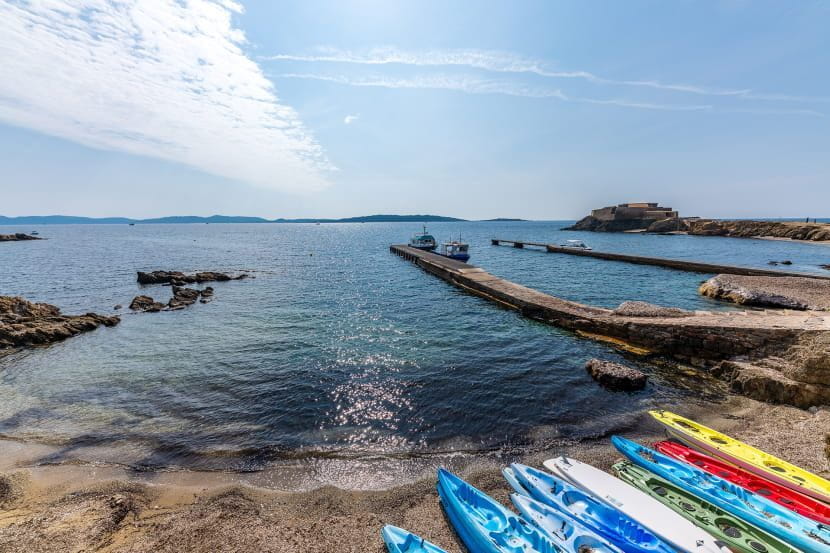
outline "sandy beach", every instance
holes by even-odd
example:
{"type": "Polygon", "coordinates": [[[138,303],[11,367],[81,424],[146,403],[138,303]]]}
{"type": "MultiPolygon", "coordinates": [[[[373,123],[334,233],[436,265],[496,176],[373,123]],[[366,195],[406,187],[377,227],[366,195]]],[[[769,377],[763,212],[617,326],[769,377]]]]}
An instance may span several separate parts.
{"type": "MultiPolygon", "coordinates": [[[[444,547],[449,553],[464,551],[440,509],[432,477],[379,491],[354,491],[328,486],[301,492],[277,491],[240,480],[239,476],[225,473],[172,472],[143,473],[112,467],[76,465],[30,466],[31,459],[44,451],[42,447],[3,442],[0,457],[0,550],[10,553],[59,552],[235,552],[252,551],[289,553],[333,551],[382,553],[385,549],[378,532],[386,522],[405,527],[444,547]]],[[[824,439],[830,428],[830,410],[805,411],[783,406],[771,406],[736,396],[725,403],[696,407],[693,414],[698,420],[824,476],[830,475],[830,465],[824,451],[824,439]]],[[[617,456],[606,437],[555,450],[535,453],[521,460],[536,467],[547,457],[564,453],[608,470],[617,456]]],[[[508,487],[499,474],[498,465],[484,463],[461,471],[470,482],[504,502],[508,501],[508,487]]],[[[624,434],[645,443],[662,438],[661,429],[644,414],[636,426],[624,434]]]]}

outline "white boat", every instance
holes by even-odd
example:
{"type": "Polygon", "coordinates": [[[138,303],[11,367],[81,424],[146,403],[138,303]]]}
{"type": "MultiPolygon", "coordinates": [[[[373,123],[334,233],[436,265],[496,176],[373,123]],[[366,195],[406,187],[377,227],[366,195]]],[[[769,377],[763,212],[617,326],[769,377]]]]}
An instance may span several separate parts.
{"type": "Polygon", "coordinates": [[[442,244],[441,249],[437,253],[443,256],[460,261],[465,262],[469,260],[470,256],[468,252],[469,248],[469,244],[463,242],[459,241],[451,241],[442,244]]]}
{"type": "Polygon", "coordinates": [[[431,251],[435,249],[437,245],[435,239],[432,235],[427,233],[425,225],[423,228],[423,232],[415,235],[410,239],[409,246],[422,250],[431,251]]]}
{"type": "Polygon", "coordinates": [[[565,248],[577,249],[586,250],[592,250],[592,248],[588,246],[581,240],[566,240],[565,243],[560,244],[560,247],[565,248]]]}
{"type": "Polygon", "coordinates": [[[590,465],[563,456],[545,461],[542,465],[555,475],[586,491],[605,504],[624,513],[646,527],[679,550],[691,553],[729,553],[729,549],[713,537],[658,501],[615,477],[590,465]]]}

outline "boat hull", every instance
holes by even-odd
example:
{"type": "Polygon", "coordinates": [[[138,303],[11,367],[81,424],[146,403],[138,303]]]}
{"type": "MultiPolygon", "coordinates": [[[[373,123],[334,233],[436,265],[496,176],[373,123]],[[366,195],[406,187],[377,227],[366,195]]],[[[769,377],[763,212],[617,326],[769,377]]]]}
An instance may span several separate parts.
{"type": "Polygon", "coordinates": [[[416,535],[406,530],[390,525],[385,525],[381,531],[382,537],[388,549],[389,553],[446,553],[446,551],[416,535]]]}

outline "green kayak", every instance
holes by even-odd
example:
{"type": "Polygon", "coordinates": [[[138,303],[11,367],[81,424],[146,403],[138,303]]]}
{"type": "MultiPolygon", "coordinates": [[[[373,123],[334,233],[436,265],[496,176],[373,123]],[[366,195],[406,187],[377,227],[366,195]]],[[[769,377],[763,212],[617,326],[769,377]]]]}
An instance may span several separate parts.
{"type": "Polygon", "coordinates": [[[626,461],[615,463],[612,468],[619,478],[662,503],[724,543],[735,553],[800,553],[800,551],[738,518],[678,487],[645,469],[626,461]]]}

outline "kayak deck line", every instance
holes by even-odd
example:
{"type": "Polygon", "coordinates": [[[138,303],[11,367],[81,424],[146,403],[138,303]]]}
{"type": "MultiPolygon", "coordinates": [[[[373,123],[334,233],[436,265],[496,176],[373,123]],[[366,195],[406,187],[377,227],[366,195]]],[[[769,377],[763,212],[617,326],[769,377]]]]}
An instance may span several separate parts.
{"type": "Polygon", "coordinates": [[[758,358],[782,352],[801,337],[830,332],[830,312],[825,313],[784,310],[735,311],[724,312],[692,311],[681,317],[663,316],[636,316],[617,314],[612,310],[586,305],[556,297],[493,275],[478,267],[404,245],[391,245],[390,251],[415,264],[422,269],[468,292],[503,306],[517,310],[524,316],[570,330],[592,339],[606,338],[605,342],[617,347],[619,342],[661,355],[705,365],[738,356],[758,358]]]}
{"type": "Polygon", "coordinates": [[[644,256],[573,248],[561,247],[556,245],[537,242],[521,241],[493,238],[490,243],[497,246],[504,244],[519,249],[529,246],[542,248],[551,253],[557,253],[638,264],[658,266],[682,271],[709,274],[726,274],[752,276],[797,277],[830,280],[830,276],[819,274],[808,273],[716,264],[687,260],[644,256]]]}

